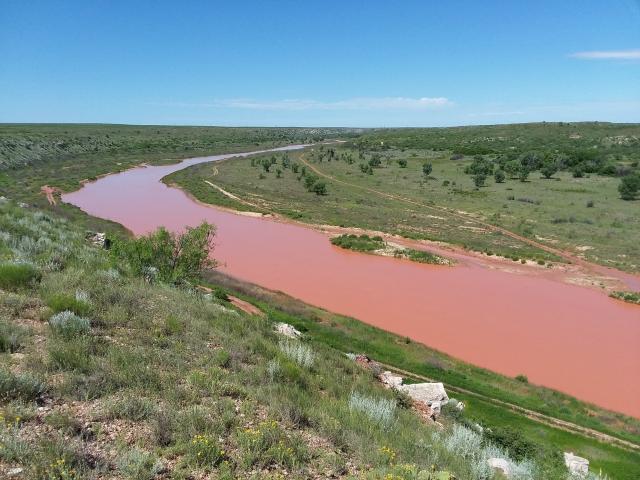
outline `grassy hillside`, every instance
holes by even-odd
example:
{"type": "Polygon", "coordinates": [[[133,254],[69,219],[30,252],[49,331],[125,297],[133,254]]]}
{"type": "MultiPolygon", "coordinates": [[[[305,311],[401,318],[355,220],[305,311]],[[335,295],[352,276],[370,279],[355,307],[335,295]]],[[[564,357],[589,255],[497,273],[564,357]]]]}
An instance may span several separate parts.
{"type": "MultiPolygon", "coordinates": [[[[86,243],[79,229],[56,218],[3,202],[0,206],[2,269],[0,340],[0,472],[21,467],[23,478],[205,478],[282,478],[338,477],[379,478],[448,478],[448,471],[460,478],[491,478],[485,458],[504,454],[502,448],[452,414],[443,416],[444,430],[423,422],[398,398],[380,386],[371,375],[311,331],[303,340],[283,340],[273,332],[273,322],[288,314],[271,310],[266,318],[247,315],[232,308],[220,295],[209,298],[194,290],[153,283],[131,274],[131,266],[86,243]]],[[[513,464],[520,478],[559,478],[565,469],[557,454],[548,446],[529,445],[513,464]]]]}

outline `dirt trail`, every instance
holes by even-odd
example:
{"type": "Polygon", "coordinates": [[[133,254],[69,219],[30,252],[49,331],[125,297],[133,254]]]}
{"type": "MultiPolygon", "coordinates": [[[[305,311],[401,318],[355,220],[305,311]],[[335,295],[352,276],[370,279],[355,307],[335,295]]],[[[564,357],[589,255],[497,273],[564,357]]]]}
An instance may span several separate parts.
{"type": "Polygon", "coordinates": [[[470,214],[466,214],[442,206],[426,204],[403,196],[382,191],[338,179],[324,172],[314,165],[307,161],[303,153],[300,157],[301,162],[319,176],[337,183],[369,192],[388,199],[399,201],[434,211],[444,213],[467,222],[471,221],[478,225],[491,231],[499,233],[537,248],[562,258],[567,262],[575,264],[599,275],[613,276],[629,287],[635,288],[630,284],[640,282],[637,278],[631,281],[632,275],[607,267],[595,264],[577,256],[568,251],[552,247],[498,226],[479,220],[470,214]]]}
{"type": "Polygon", "coordinates": [[[57,201],[54,195],[62,192],[59,189],[55,187],[51,187],[47,185],[45,185],[41,187],[41,193],[43,193],[46,197],[50,205],[56,205],[57,201]]]}
{"type": "MultiPolygon", "coordinates": [[[[587,437],[594,438],[600,441],[631,451],[640,451],[640,445],[634,443],[590,428],[581,426],[565,420],[560,419],[525,408],[514,404],[480,394],[463,388],[445,384],[446,388],[450,391],[456,392],[476,397],[493,404],[506,408],[512,412],[524,415],[528,418],[536,422],[549,426],[587,437]]],[[[429,382],[435,382],[440,381],[418,374],[414,373],[383,363],[376,361],[381,366],[395,373],[401,374],[408,377],[429,382]]]]}
{"type": "Polygon", "coordinates": [[[246,313],[250,315],[261,316],[262,318],[265,314],[262,311],[252,304],[239,298],[234,296],[228,295],[229,302],[236,307],[246,313]]]}

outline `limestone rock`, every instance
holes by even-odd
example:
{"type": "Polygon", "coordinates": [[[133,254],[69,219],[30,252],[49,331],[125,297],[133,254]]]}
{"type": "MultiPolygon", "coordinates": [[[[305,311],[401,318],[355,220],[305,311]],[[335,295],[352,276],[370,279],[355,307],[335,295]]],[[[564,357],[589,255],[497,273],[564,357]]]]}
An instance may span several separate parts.
{"type": "Polygon", "coordinates": [[[379,375],[379,379],[384,386],[388,388],[397,389],[402,385],[403,379],[402,377],[393,373],[389,371],[384,371],[379,375]]]}
{"type": "Polygon", "coordinates": [[[564,456],[565,464],[572,475],[582,476],[586,476],[589,471],[589,462],[587,459],[574,455],[573,452],[564,452],[564,456]]]}
{"type": "Polygon", "coordinates": [[[292,338],[298,338],[302,336],[301,332],[291,325],[286,323],[276,323],[275,328],[276,332],[287,337],[292,338]]]}
{"type": "Polygon", "coordinates": [[[423,383],[403,385],[398,386],[398,390],[404,392],[416,402],[420,402],[430,407],[433,411],[435,416],[439,415],[442,406],[448,403],[449,398],[441,382],[436,382],[432,383],[423,383]]]}

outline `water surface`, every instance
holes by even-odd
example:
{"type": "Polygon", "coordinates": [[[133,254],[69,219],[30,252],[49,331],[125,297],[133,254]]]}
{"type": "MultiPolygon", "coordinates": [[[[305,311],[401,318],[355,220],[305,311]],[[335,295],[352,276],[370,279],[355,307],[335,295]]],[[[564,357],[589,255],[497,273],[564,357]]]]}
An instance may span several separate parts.
{"type": "Polygon", "coordinates": [[[332,246],[324,234],[302,226],[234,214],[197,203],[179,189],[166,186],[160,181],[166,175],[194,164],[228,158],[237,154],[189,159],[174,165],[141,167],[104,177],[64,196],[63,201],[76,205],[89,214],[118,222],[137,234],[149,232],[162,225],[176,231],[206,220],[217,225],[215,256],[222,264],[221,269],[236,277],[273,289],[285,292],[304,301],[408,337],[472,363],[511,376],[525,373],[531,382],[542,384],[608,408],[640,417],[640,308],[611,299],[597,291],[538,276],[527,276],[483,267],[473,262],[461,262],[455,267],[434,266],[346,251],[332,246]]]}

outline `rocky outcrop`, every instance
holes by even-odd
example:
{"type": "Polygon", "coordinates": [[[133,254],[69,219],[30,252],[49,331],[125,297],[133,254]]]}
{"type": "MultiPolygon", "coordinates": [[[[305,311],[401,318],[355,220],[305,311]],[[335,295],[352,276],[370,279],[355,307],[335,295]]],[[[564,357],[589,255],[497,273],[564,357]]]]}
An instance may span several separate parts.
{"type": "Polygon", "coordinates": [[[394,389],[398,389],[402,385],[403,379],[402,377],[393,373],[389,371],[384,371],[378,377],[381,382],[385,387],[394,389]]]}
{"type": "Polygon", "coordinates": [[[433,411],[435,416],[439,415],[442,406],[448,403],[449,398],[441,382],[436,382],[432,383],[423,383],[404,385],[399,385],[398,390],[405,393],[415,401],[420,402],[430,407],[433,411]]]}
{"type": "Polygon", "coordinates": [[[303,334],[291,325],[286,323],[277,323],[275,326],[275,331],[280,334],[287,337],[296,339],[301,337],[303,334]]]}
{"type": "Polygon", "coordinates": [[[572,475],[583,477],[587,477],[589,470],[589,460],[575,455],[571,452],[564,452],[564,456],[565,464],[572,475]]]}

